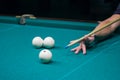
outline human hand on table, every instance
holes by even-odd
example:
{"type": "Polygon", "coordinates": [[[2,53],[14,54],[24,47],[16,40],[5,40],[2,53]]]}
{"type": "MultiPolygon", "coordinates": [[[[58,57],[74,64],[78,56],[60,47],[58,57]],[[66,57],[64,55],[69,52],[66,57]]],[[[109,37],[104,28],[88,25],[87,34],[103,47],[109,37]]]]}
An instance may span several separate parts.
{"type": "MultiPolygon", "coordinates": [[[[95,35],[88,36],[84,35],[87,36],[80,42],[79,46],[78,46],[70,50],[76,53],[74,54],[78,54],[82,49],[84,55],[85,53],[86,55],[86,49],[87,45],[88,45],[94,41],[95,39],[95,35]]],[[[72,41],[71,40],[71,42],[72,42],[72,41]]]]}
{"type": "MultiPolygon", "coordinates": [[[[82,49],[84,55],[85,53],[86,55],[86,49],[87,45],[88,45],[94,41],[95,39],[95,34],[90,36],[85,35],[85,38],[80,42],[78,43],[80,43],[79,46],[78,46],[70,50],[74,52],[76,53],[74,54],[78,54],[82,49]]],[[[98,21],[99,25],[102,21],[98,21]]],[[[74,40],[73,39],[73,41],[74,41],[74,40]]],[[[71,42],[72,42],[72,41],[71,40],[71,42]]]]}

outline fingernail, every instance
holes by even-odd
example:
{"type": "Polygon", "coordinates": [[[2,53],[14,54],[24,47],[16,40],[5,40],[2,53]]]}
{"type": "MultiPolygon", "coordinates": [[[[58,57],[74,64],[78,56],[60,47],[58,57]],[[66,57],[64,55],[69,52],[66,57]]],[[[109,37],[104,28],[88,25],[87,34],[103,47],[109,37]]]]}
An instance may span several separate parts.
{"type": "Polygon", "coordinates": [[[86,53],[82,53],[85,55],[86,55],[86,53]]]}

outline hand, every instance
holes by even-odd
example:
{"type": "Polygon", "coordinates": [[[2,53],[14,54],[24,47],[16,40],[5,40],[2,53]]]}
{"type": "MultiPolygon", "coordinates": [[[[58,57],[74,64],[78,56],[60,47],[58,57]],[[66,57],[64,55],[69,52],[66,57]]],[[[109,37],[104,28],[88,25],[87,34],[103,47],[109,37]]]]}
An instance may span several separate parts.
{"type": "Polygon", "coordinates": [[[78,46],[70,50],[75,52],[75,54],[78,54],[80,51],[81,49],[83,52],[83,54],[86,54],[86,48],[87,44],[89,44],[95,40],[95,39],[94,35],[90,36],[86,36],[80,43],[79,46],[78,46]]]}

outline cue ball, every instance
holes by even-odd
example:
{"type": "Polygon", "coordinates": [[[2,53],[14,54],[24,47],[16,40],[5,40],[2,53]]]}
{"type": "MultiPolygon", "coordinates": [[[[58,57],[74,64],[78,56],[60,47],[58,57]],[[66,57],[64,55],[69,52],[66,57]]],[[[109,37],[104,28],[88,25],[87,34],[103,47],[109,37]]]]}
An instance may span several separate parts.
{"type": "Polygon", "coordinates": [[[36,48],[41,48],[43,44],[43,39],[40,37],[34,37],[32,41],[32,45],[36,48]]]}
{"type": "Polygon", "coordinates": [[[43,42],[43,46],[46,48],[53,48],[55,44],[55,40],[51,37],[46,37],[43,42]]]}
{"type": "Polygon", "coordinates": [[[40,51],[39,55],[39,59],[40,59],[42,63],[49,63],[51,61],[52,57],[52,52],[51,51],[47,49],[44,49],[40,51]]]}

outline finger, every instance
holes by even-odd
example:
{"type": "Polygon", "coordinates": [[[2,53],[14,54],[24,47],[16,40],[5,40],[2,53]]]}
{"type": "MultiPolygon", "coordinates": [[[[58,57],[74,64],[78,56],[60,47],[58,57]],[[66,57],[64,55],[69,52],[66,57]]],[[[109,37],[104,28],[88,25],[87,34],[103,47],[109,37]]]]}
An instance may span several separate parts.
{"type": "Polygon", "coordinates": [[[96,39],[92,36],[90,37],[88,37],[88,42],[91,42],[95,40],[96,39]]]}
{"type": "Polygon", "coordinates": [[[70,50],[73,51],[75,51],[79,48],[77,47],[81,47],[80,46],[76,47],[70,50]]]}
{"type": "Polygon", "coordinates": [[[78,47],[71,49],[71,51],[75,51],[77,48],[78,47]]]}
{"type": "Polygon", "coordinates": [[[83,40],[85,40],[90,36],[87,35],[86,34],[83,40]]]}
{"type": "Polygon", "coordinates": [[[83,44],[82,45],[83,54],[86,54],[86,46],[87,45],[83,44]]]}
{"type": "Polygon", "coordinates": [[[75,54],[78,54],[82,47],[80,46],[76,48],[75,54]]]}

